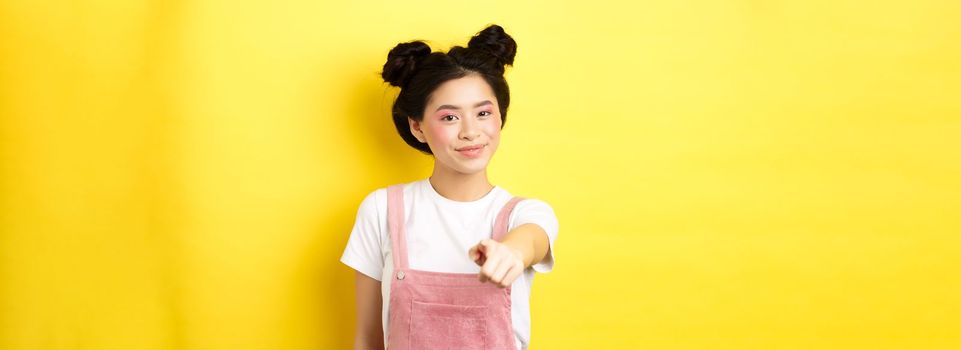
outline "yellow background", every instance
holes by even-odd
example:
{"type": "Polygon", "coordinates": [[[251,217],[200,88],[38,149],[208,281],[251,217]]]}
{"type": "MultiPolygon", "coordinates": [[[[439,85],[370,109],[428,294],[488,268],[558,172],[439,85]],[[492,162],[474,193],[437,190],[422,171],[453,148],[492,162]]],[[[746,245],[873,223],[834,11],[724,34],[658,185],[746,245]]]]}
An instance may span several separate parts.
{"type": "Polygon", "coordinates": [[[459,6],[443,1],[64,1],[2,0],[0,10],[0,349],[341,349],[350,347],[353,329],[353,271],[338,262],[362,197],[376,188],[428,177],[432,161],[403,144],[390,125],[388,109],[396,92],[377,76],[390,48],[402,40],[427,39],[439,50],[461,43],[489,23],[501,23],[520,45],[514,67],[507,72],[514,98],[500,149],[490,168],[492,181],[519,195],[541,198],[554,206],[561,224],[555,272],[537,277],[533,295],[534,349],[961,349],[961,24],[961,1],[793,1],[513,2],[481,1],[459,6]]]}

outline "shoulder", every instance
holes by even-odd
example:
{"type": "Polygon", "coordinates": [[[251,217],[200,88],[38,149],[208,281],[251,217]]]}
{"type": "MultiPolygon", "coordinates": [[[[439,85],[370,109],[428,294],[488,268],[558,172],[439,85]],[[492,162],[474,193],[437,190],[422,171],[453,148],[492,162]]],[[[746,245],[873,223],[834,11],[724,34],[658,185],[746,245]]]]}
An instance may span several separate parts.
{"type": "Polygon", "coordinates": [[[376,218],[386,213],[387,203],[387,187],[383,188],[379,188],[368,193],[361,202],[358,209],[358,216],[368,218],[376,218]]]}
{"type": "Polygon", "coordinates": [[[553,213],[554,211],[552,206],[545,201],[540,199],[534,198],[524,198],[518,202],[514,210],[523,211],[546,212],[553,213]]]}
{"type": "Polygon", "coordinates": [[[527,214],[537,214],[554,216],[554,210],[552,206],[544,200],[538,198],[534,198],[522,196],[517,196],[510,194],[507,190],[502,190],[502,195],[505,203],[509,200],[517,198],[520,199],[516,204],[512,211],[512,216],[517,216],[527,214]]]}
{"type": "Polygon", "coordinates": [[[379,188],[372,191],[367,194],[362,201],[360,206],[363,208],[366,207],[373,207],[377,204],[382,202],[386,204],[387,196],[387,187],[382,187],[384,188],[379,188]]]}
{"type": "Polygon", "coordinates": [[[412,191],[416,190],[418,186],[422,186],[421,181],[413,181],[415,182],[402,183],[378,188],[368,193],[361,202],[359,207],[358,214],[373,217],[386,217],[386,213],[388,205],[388,188],[395,186],[400,186],[403,190],[403,195],[406,198],[412,195],[412,191]]]}
{"type": "Polygon", "coordinates": [[[510,216],[511,218],[512,226],[518,226],[527,223],[535,223],[548,232],[549,236],[555,236],[559,225],[554,209],[550,204],[543,200],[535,198],[525,198],[517,203],[510,216]]]}
{"type": "Polygon", "coordinates": [[[510,216],[515,225],[530,222],[536,222],[542,224],[542,226],[556,226],[556,216],[553,207],[546,201],[541,199],[522,196],[515,196],[503,189],[503,194],[505,197],[505,203],[512,198],[520,198],[511,212],[510,216]]]}

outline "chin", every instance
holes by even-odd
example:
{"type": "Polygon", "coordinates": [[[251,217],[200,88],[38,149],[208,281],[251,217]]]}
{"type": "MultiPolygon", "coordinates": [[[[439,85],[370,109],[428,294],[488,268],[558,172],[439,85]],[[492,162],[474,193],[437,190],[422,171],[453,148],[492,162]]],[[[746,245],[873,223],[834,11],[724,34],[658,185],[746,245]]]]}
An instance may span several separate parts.
{"type": "Polygon", "coordinates": [[[482,172],[487,169],[486,168],[486,163],[481,167],[461,167],[455,168],[456,171],[463,174],[468,174],[468,175],[477,173],[482,172]]]}
{"type": "Polygon", "coordinates": [[[489,163],[489,159],[481,160],[479,159],[474,162],[468,163],[460,163],[450,168],[457,172],[463,174],[474,174],[479,172],[483,172],[487,167],[489,163]]]}

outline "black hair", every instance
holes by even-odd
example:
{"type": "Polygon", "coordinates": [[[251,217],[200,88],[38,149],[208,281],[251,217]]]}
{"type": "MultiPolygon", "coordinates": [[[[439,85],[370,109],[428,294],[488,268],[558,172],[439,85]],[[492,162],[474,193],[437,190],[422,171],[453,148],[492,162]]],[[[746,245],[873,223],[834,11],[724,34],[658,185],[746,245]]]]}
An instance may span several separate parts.
{"type": "Polygon", "coordinates": [[[423,120],[423,115],[428,99],[435,89],[445,82],[472,74],[477,74],[483,78],[491,88],[497,100],[503,128],[506,122],[507,110],[510,102],[509,87],[504,77],[505,65],[512,65],[516,51],[516,43],[500,26],[493,24],[474,35],[469,41],[467,47],[455,46],[449,49],[447,53],[439,51],[435,52],[423,41],[414,41],[397,44],[389,53],[381,75],[386,83],[402,88],[392,107],[392,118],[398,133],[408,145],[427,154],[432,154],[427,143],[420,143],[410,131],[408,117],[419,122],[423,120]]]}

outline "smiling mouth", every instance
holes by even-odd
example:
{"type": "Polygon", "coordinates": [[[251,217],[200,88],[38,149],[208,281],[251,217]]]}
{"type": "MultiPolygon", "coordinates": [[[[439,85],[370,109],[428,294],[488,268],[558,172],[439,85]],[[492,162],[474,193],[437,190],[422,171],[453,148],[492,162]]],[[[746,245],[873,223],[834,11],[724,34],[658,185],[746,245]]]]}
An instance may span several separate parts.
{"type": "Polygon", "coordinates": [[[455,150],[459,152],[466,151],[471,151],[481,149],[485,147],[486,147],[486,143],[485,145],[478,145],[472,146],[456,149],[455,150]]]}

